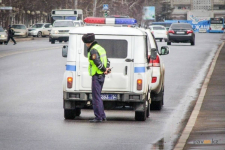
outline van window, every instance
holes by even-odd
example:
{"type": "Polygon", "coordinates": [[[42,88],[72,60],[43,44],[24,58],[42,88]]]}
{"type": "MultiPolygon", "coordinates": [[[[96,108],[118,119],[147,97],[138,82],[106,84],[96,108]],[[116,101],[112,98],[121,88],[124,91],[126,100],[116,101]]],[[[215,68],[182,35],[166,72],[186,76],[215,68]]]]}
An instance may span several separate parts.
{"type": "MultiPolygon", "coordinates": [[[[100,46],[101,45],[106,51],[108,59],[109,58],[126,58],[127,56],[128,42],[126,40],[122,40],[106,39],[96,39],[96,40],[100,46]]],[[[84,54],[86,58],[87,56],[87,49],[86,45],[84,45],[85,49],[84,47],[84,54]]]]}

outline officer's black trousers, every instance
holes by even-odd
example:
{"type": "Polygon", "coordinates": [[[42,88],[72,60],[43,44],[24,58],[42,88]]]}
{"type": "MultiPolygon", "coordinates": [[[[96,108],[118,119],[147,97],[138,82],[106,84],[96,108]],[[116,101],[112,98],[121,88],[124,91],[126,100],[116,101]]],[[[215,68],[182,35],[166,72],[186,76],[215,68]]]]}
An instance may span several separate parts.
{"type": "Polygon", "coordinates": [[[7,43],[8,43],[10,39],[14,42],[15,45],[16,43],[16,42],[13,37],[14,36],[8,36],[8,38],[7,43]]]}
{"type": "Polygon", "coordinates": [[[100,120],[105,119],[106,117],[104,111],[104,107],[103,102],[101,98],[101,93],[103,86],[105,78],[105,75],[95,75],[93,76],[92,77],[92,100],[93,108],[95,116],[95,119],[100,120]]]}

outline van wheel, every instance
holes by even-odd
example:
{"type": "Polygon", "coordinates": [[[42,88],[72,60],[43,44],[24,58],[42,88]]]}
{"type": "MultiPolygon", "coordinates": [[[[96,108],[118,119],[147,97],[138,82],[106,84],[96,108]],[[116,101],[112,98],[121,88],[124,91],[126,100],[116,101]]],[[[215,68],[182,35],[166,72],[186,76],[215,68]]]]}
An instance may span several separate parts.
{"type": "Polygon", "coordinates": [[[171,45],[171,42],[167,42],[167,45],[171,45]]]}
{"type": "Polygon", "coordinates": [[[55,40],[53,39],[51,39],[51,44],[55,44],[55,40]]]}
{"type": "Polygon", "coordinates": [[[4,44],[2,43],[4,42],[0,42],[0,45],[4,44]]]}
{"type": "Polygon", "coordinates": [[[193,41],[192,40],[191,45],[195,45],[195,41],[193,41]]]}
{"type": "Polygon", "coordinates": [[[150,114],[150,105],[148,99],[146,102],[146,117],[148,118],[150,114]]]}
{"type": "Polygon", "coordinates": [[[42,32],[39,31],[37,35],[38,38],[42,37],[42,32]]]}
{"type": "Polygon", "coordinates": [[[145,121],[146,119],[146,110],[144,111],[135,111],[135,120],[138,121],[145,121]]]}
{"type": "Polygon", "coordinates": [[[77,108],[75,110],[75,114],[76,116],[80,116],[81,112],[81,109],[77,108]]]}
{"type": "Polygon", "coordinates": [[[64,109],[64,118],[67,119],[74,119],[75,117],[75,111],[72,109],[64,109]]]}
{"type": "Polygon", "coordinates": [[[151,97],[153,98],[151,99],[155,99],[158,101],[152,101],[150,107],[151,110],[161,110],[162,108],[162,106],[164,102],[164,88],[163,86],[161,90],[158,94],[154,94],[152,93],[151,97]]]}
{"type": "Polygon", "coordinates": [[[162,39],[160,39],[160,42],[162,42],[162,39]]]}

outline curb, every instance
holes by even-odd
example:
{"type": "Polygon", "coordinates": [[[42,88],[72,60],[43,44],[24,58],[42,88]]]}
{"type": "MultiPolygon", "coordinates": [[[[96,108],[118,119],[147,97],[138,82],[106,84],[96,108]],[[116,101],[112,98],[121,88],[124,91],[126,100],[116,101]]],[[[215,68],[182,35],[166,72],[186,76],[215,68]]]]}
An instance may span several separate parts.
{"type": "Polygon", "coordinates": [[[213,72],[219,55],[221,50],[225,44],[225,42],[222,42],[221,46],[220,46],[215,55],[213,59],[210,67],[206,77],[205,78],[203,85],[202,85],[200,93],[197,100],[194,108],[188,121],[188,122],[185,127],[174,149],[175,150],[183,150],[183,149],[185,146],[191,132],[194,126],[201,108],[202,104],[203,103],[207,88],[213,72]]]}
{"type": "Polygon", "coordinates": [[[17,38],[15,37],[16,42],[25,41],[27,41],[34,40],[34,37],[22,38],[17,38]]]}

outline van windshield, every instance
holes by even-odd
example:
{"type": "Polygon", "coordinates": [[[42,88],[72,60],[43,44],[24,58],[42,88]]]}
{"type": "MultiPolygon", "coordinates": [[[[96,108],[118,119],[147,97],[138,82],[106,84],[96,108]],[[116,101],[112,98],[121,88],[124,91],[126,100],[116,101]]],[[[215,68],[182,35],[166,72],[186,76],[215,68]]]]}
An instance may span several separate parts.
{"type": "MultiPolygon", "coordinates": [[[[115,39],[117,40],[111,39],[96,39],[96,40],[100,46],[101,45],[106,51],[108,59],[109,58],[126,58],[127,56],[128,42],[125,40],[121,40],[115,39]]],[[[84,54],[87,58],[87,47],[84,45],[85,46],[84,54]]]]}

